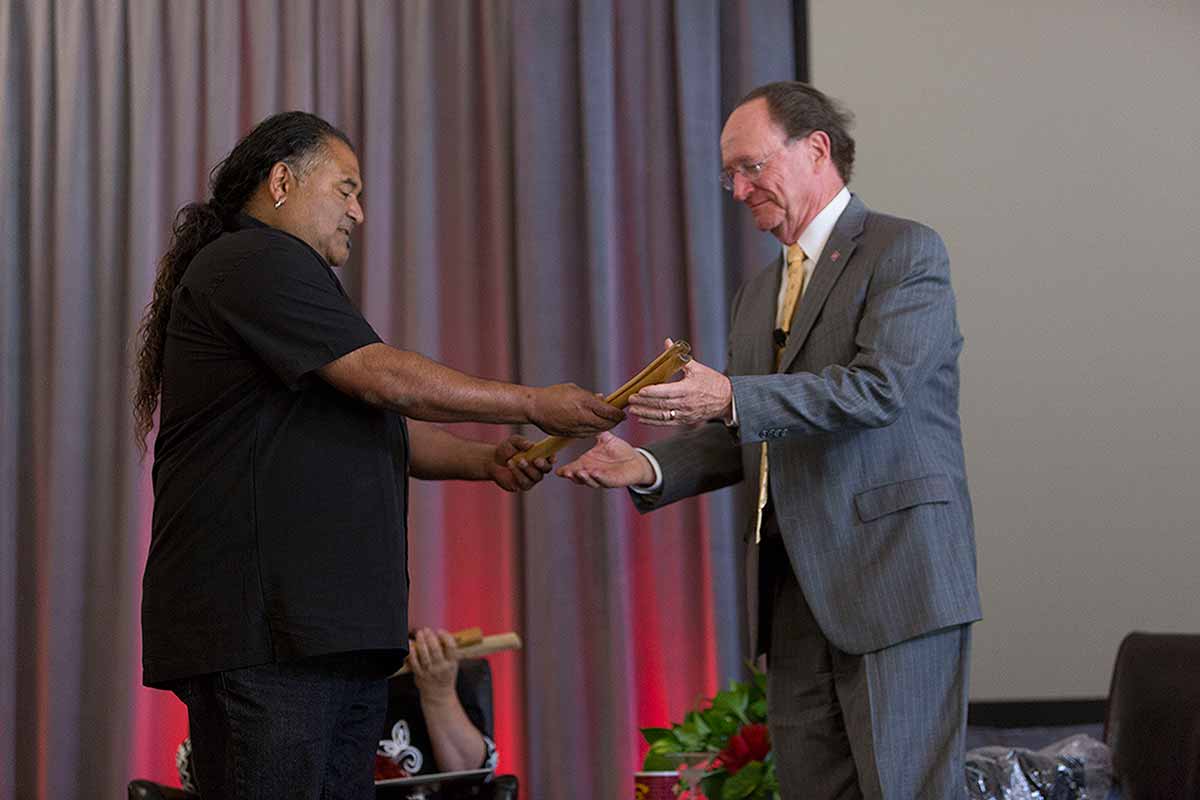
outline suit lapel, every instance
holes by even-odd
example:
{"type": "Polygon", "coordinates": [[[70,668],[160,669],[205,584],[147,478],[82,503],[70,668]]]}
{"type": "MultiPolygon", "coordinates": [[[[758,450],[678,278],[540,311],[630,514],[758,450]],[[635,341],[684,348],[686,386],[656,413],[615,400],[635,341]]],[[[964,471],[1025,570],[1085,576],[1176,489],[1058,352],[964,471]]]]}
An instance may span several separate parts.
{"type": "Polygon", "coordinates": [[[854,251],[863,228],[867,212],[865,205],[853,194],[850,202],[836,223],[801,299],[789,333],[787,345],[782,355],[779,372],[786,372],[800,351],[831,290],[854,251]]]}
{"type": "Polygon", "coordinates": [[[739,315],[752,322],[754,328],[751,334],[751,345],[750,355],[752,363],[742,370],[740,374],[771,374],[774,370],[774,339],[773,334],[783,256],[779,255],[769,268],[756,277],[756,283],[743,302],[753,304],[739,315]]]}

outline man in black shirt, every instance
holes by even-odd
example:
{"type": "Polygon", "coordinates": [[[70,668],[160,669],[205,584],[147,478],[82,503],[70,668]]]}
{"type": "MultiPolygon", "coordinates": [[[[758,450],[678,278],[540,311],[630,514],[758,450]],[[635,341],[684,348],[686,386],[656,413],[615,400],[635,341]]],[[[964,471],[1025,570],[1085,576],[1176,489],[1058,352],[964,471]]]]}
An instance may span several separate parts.
{"type": "Polygon", "coordinates": [[[532,388],[477,379],[383,343],[348,298],[331,269],[348,259],[353,229],[364,221],[358,161],[344,134],[313,115],[292,111],[269,118],[254,129],[213,173],[211,200],[182,209],[142,327],[136,417],[140,442],[149,431],[156,405],[161,413],[155,445],[153,531],[143,591],[143,682],[175,691],[187,704],[199,787],[206,797],[371,798],[373,754],[386,703],[385,676],[400,666],[407,649],[406,478],[491,480],[507,490],[529,489],[551,466],[543,460],[509,469],[505,461],[530,443],[514,436],[497,445],[460,439],[430,422],[532,423],[551,434],[590,435],[618,423],[621,413],[575,385],[532,388]]]}

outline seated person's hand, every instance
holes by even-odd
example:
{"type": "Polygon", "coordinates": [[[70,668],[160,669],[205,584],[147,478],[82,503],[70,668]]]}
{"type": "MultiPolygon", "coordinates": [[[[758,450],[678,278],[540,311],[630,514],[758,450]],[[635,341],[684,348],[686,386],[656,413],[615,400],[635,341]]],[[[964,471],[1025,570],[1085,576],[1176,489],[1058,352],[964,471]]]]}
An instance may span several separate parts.
{"type": "Polygon", "coordinates": [[[435,632],[428,628],[420,628],[412,639],[408,661],[414,677],[415,683],[424,701],[455,697],[455,682],[458,670],[459,652],[453,636],[442,628],[435,632]]]}
{"type": "Polygon", "coordinates": [[[421,707],[432,744],[434,760],[438,771],[447,772],[485,768],[494,769],[496,764],[495,744],[482,733],[468,717],[457,695],[456,684],[460,654],[452,634],[443,629],[420,628],[412,638],[408,661],[420,698],[421,707]]]}

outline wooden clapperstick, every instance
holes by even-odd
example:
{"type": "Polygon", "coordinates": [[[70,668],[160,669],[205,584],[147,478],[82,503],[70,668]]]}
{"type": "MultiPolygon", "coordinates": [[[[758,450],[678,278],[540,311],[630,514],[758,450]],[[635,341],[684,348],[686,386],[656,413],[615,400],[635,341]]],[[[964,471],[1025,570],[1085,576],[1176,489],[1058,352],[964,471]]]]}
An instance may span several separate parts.
{"type": "Polygon", "coordinates": [[[473,645],[479,644],[484,638],[480,627],[474,627],[451,633],[458,648],[462,648],[473,645]]]}
{"type": "MultiPolygon", "coordinates": [[[[520,637],[514,632],[487,636],[483,636],[480,628],[476,627],[456,632],[452,634],[459,649],[459,658],[475,658],[497,652],[513,649],[519,649],[523,646],[520,637]]],[[[409,673],[411,670],[406,659],[405,664],[397,671],[391,677],[409,673]]]]}
{"type": "Polygon", "coordinates": [[[460,650],[460,657],[465,658],[475,658],[503,651],[522,648],[522,642],[518,634],[514,632],[485,636],[477,644],[466,646],[460,650]]]}
{"type": "MultiPolygon", "coordinates": [[[[690,359],[690,345],[685,341],[677,341],[619,388],[604,398],[605,402],[619,409],[624,409],[630,397],[647,386],[665,382],[683,367],[690,359]]],[[[570,444],[574,439],[570,437],[550,436],[540,441],[527,450],[513,456],[508,462],[511,469],[520,458],[532,463],[536,458],[548,458],[570,444]]]]}

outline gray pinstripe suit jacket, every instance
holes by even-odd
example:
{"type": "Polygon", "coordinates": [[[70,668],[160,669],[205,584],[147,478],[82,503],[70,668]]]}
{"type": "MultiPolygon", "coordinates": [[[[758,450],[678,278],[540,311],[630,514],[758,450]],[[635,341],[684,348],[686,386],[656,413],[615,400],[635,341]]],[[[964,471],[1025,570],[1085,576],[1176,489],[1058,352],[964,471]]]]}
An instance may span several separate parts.
{"type": "MultiPolygon", "coordinates": [[[[773,330],[781,264],[777,260],[741,286],[733,303],[728,365],[739,422],[734,430],[717,421],[647,447],[662,466],[664,483],[659,494],[632,496],[643,512],[743,480],[757,482],[760,441],[769,441],[771,497],[792,567],[823,634],[838,648],[848,653],[866,653],[939,628],[980,619],[972,513],[965,472],[958,410],[960,337],[945,245],[934,231],[920,224],[869,211],[855,195],[834,227],[796,312],[779,373],[773,372],[773,330]]],[[[753,527],[753,492],[745,492],[747,532],[753,527]]]]}

